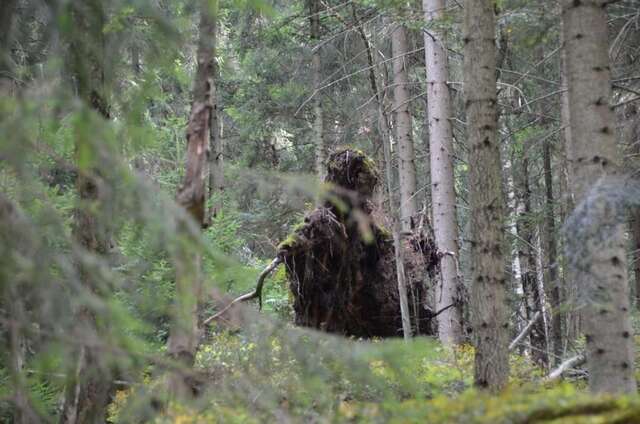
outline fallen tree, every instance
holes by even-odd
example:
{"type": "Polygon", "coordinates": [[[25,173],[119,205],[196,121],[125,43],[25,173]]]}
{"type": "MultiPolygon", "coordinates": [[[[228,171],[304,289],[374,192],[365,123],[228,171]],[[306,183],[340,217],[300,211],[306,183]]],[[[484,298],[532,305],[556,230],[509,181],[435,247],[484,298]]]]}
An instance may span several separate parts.
{"type": "MultiPolygon", "coordinates": [[[[295,324],[330,332],[359,337],[386,337],[403,335],[392,234],[374,219],[371,197],[378,182],[378,174],[374,163],[361,152],[346,148],[331,155],[328,161],[326,182],[329,186],[325,202],[307,215],[302,223],[296,227],[290,236],[279,245],[278,255],[285,265],[294,301],[295,324]]],[[[438,259],[430,232],[418,230],[404,238],[403,246],[413,334],[432,334],[431,321],[435,314],[426,305],[426,276],[435,272],[438,259]]]]}
{"type": "MultiPolygon", "coordinates": [[[[395,254],[392,234],[375,220],[371,196],[378,182],[378,174],[374,163],[359,150],[345,149],[332,154],[328,160],[326,181],[328,188],[325,202],[306,215],[303,222],[294,228],[292,234],[278,246],[278,254],[261,273],[254,290],[236,298],[215,314],[204,321],[206,325],[221,317],[235,304],[257,298],[261,304],[262,289],[266,278],[281,262],[285,264],[294,303],[295,324],[355,337],[390,337],[402,335],[401,311],[396,274],[395,254]]],[[[433,334],[432,320],[452,304],[435,313],[427,306],[427,277],[435,275],[439,260],[430,231],[421,227],[404,237],[402,246],[413,334],[433,334]]]]}

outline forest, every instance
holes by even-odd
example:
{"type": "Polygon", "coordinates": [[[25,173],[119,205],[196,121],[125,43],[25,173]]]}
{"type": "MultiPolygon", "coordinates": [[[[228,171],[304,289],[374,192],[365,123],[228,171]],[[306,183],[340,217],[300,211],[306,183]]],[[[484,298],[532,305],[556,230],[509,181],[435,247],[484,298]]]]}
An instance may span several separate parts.
{"type": "Polygon", "coordinates": [[[640,133],[640,0],[0,0],[0,423],[467,423],[640,423],[640,133]]]}

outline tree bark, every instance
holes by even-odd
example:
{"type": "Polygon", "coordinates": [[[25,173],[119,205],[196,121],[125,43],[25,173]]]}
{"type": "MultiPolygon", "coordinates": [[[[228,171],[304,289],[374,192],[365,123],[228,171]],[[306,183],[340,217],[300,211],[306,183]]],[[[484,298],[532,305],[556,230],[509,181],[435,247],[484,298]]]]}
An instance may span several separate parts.
{"type": "Polygon", "coordinates": [[[458,291],[458,275],[456,263],[459,259],[458,238],[458,231],[456,219],[456,198],[454,182],[453,157],[453,136],[451,122],[451,102],[448,85],[447,54],[445,46],[446,36],[444,32],[438,29],[439,22],[444,16],[445,0],[423,0],[425,22],[433,24],[424,35],[427,91],[427,105],[429,144],[433,225],[437,249],[441,253],[440,270],[440,280],[436,288],[436,310],[440,310],[449,305],[456,305],[443,312],[438,318],[438,332],[440,340],[447,345],[459,344],[462,340],[462,316],[458,291]]]}
{"type": "MultiPolygon", "coordinates": [[[[105,418],[111,384],[111,373],[104,361],[103,354],[95,344],[100,338],[100,331],[94,311],[88,305],[80,305],[76,315],[77,326],[74,330],[78,339],[89,341],[87,345],[81,345],[73,354],[75,369],[69,373],[61,419],[62,423],[85,423],[102,422],[105,418]]],[[[110,119],[109,104],[106,93],[105,70],[105,40],[103,29],[106,22],[106,12],[100,0],[71,3],[67,11],[73,19],[74,27],[67,32],[70,49],[70,72],[73,76],[78,97],[89,107],[106,119],[110,119]]],[[[108,200],[104,182],[96,169],[80,166],[76,183],[79,200],[74,219],[73,234],[79,245],[92,254],[104,256],[110,251],[111,243],[108,218],[102,215],[108,200]]],[[[88,151],[96,155],[96,141],[89,139],[89,131],[77,131],[74,148],[80,165],[80,153],[88,151]]],[[[100,292],[91,273],[79,262],[80,279],[89,291],[100,292]]],[[[88,123],[91,119],[87,110],[82,110],[88,123]]]]}
{"type": "Polygon", "coordinates": [[[327,151],[324,138],[324,114],[321,94],[320,90],[322,82],[322,73],[321,50],[319,44],[321,39],[320,28],[320,17],[321,5],[320,0],[308,0],[309,19],[310,27],[310,41],[312,48],[312,61],[311,66],[312,70],[314,91],[313,112],[313,142],[315,146],[316,156],[316,173],[321,181],[325,176],[326,169],[327,151]]]}
{"type": "MultiPolygon", "coordinates": [[[[572,138],[568,153],[572,174],[571,182],[576,202],[583,201],[599,178],[608,175],[615,175],[620,164],[614,133],[614,118],[610,104],[610,67],[608,53],[607,0],[561,0],[565,46],[572,138]]],[[[624,235],[624,223],[615,221],[615,211],[604,212],[602,216],[605,221],[596,224],[611,226],[608,240],[593,251],[584,266],[576,267],[574,277],[587,297],[583,315],[590,390],[596,393],[632,393],[636,391],[636,383],[633,372],[634,350],[629,314],[627,262],[624,235]]]]}
{"type": "MultiPolygon", "coordinates": [[[[534,227],[532,223],[531,192],[529,181],[529,162],[526,142],[524,156],[520,165],[515,172],[514,180],[519,181],[519,197],[517,211],[518,252],[521,269],[521,279],[525,304],[526,318],[531,321],[537,313],[541,314],[544,312],[542,299],[539,290],[538,272],[534,242],[534,227]]],[[[531,359],[542,368],[547,368],[548,361],[544,320],[540,319],[535,322],[530,333],[531,348],[531,359]]]]}
{"type": "MultiPolygon", "coordinates": [[[[507,152],[503,145],[503,154],[505,158],[503,172],[503,177],[506,186],[507,224],[509,235],[513,240],[517,240],[518,236],[517,221],[518,221],[517,212],[518,202],[516,197],[513,167],[513,152],[507,152]]],[[[519,299],[524,299],[524,294],[522,280],[522,276],[519,253],[518,243],[510,243],[509,259],[512,277],[511,282],[511,289],[519,299]]],[[[527,316],[526,309],[526,305],[520,301],[517,306],[517,316],[524,318],[527,316]]],[[[521,332],[526,324],[523,320],[517,319],[515,324],[517,332],[521,332]]],[[[519,345],[519,353],[524,356],[525,350],[525,345],[519,345]]],[[[506,131],[511,134],[511,129],[506,119],[506,131]]]]}
{"type": "Polygon", "coordinates": [[[563,351],[562,344],[562,320],[560,283],[558,277],[558,253],[556,237],[553,186],[553,179],[551,163],[551,146],[548,139],[543,142],[543,160],[545,195],[545,205],[543,231],[543,237],[546,275],[545,282],[549,300],[551,305],[551,341],[553,348],[553,356],[555,366],[562,358],[563,351]]]}
{"type": "MultiPolygon", "coordinates": [[[[625,110],[624,117],[626,121],[626,125],[625,138],[628,142],[628,148],[631,164],[630,168],[636,178],[638,176],[637,167],[640,162],[640,118],[636,105],[629,105],[625,110]]],[[[636,308],[640,310],[640,208],[636,207],[631,212],[629,222],[632,245],[632,253],[631,257],[633,262],[634,275],[635,279],[635,296],[636,308]]]]}
{"type": "MultiPolygon", "coordinates": [[[[560,193],[563,193],[561,201],[562,208],[561,213],[561,222],[565,222],[566,218],[572,211],[575,203],[574,199],[571,167],[568,158],[572,138],[570,118],[569,95],[568,91],[566,49],[561,50],[561,61],[560,68],[562,93],[560,99],[561,133],[563,146],[562,153],[560,184],[560,193]]],[[[572,276],[569,268],[566,264],[566,258],[562,256],[562,267],[563,271],[560,291],[562,304],[569,307],[577,296],[577,283],[572,276]]],[[[568,310],[563,314],[565,326],[561,342],[562,346],[563,356],[567,346],[578,337],[580,325],[580,315],[578,311],[568,310]]],[[[560,42],[564,47],[564,24],[561,20],[560,42]]]]}
{"type": "Polygon", "coordinates": [[[213,52],[213,85],[211,88],[211,100],[212,108],[210,116],[210,153],[208,157],[209,167],[209,190],[208,197],[210,201],[210,206],[208,218],[210,224],[220,212],[223,205],[222,195],[225,187],[224,172],[224,148],[221,129],[219,111],[219,102],[216,85],[219,79],[220,72],[216,57],[217,39],[217,29],[214,29],[213,39],[211,40],[213,52]]]}
{"type": "MultiPolygon", "coordinates": [[[[214,107],[214,71],[215,61],[213,43],[215,38],[216,24],[217,2],[201,0],[198,49],[197,54],[197,67],[194,84],[192,105],[187,130],[187,147],[185,173],[182,184],[177,193],[176,202],[188,212],[190,220],[180,222],[178,230],[184,232],[186,240],[193,240],[193,234],[190,228],[194,223],[199,227],[204,227],[206,220],[206,192],[207,160],[209,149],[211,114],[214,107]]],[[[167,344],[168,355],[188,369],[193,365],[198,345],[198,300],[201,294],[202,277],[201,272],[201,254],[193,249],[181,249],[176,256],[176,294],[173,319],[167,344]]],[[[186,397],[192,394],[193,388],[187,372],[183,373],[174,372],[169,377],[169,391],[173,396],[186,397]]],[[[194,240],[190,245],[197,245],[194,240]]]]}
{"type": "Polygon", "coordinates": [[[393,173],[391,164],[390,137],[390,132],[387,115],[384,110],[382,95],[378,88],[376,73],[371,45],[357,16],[355,5],[352,5],[353,18],[366,50],[369,69],[369,80],[371,89],[373,93],[377,114],[378,130],[381,140],[385,170],[386,189],[390,204],[389,208],[392,221],[393,242],[397,284],[398,288],[403,336],[406,341],[412,336],[409,308],[406,277],[404,265],[404,253],[401,245],[400,224],[398,203],[392,187],[393,173]]]}
{"type": "Polygon", "coordinates": [[[635,290],[635,295],[636,309],[640,309],[640,210],[633,210],[630,222],[632,239],[633,241],[632,245],[633,253],[632,257],[634,262],[635,290]]]}
{"type": "Polygon", "coordinates": [[[402,232],[410,232],[412,228],[412,221],[415,217],[417,210],[417,203],[415,195],[417,190],[414,147],[412,133],[412,120],[409,110],[408,78],[406,66],[407,42],[406,27],[402,24],[398,24],[391,35],[393,72],[394,98],[393,108],[395,115],[395,124],[397,148],[400,201],[400,215],[402,232]]]}
{"type": "Polygon", "coordinates": [[[497,391],[505,387],[509,374],[507,333],[508,325],[505,300],[506,290],[506,280],[504,270],[503,239],[502,228],[504,220],[500,153],[497,132],[496,51],[495,40],[494,3],[489,0],[478,0],[465,3],[464,32],[464,65],[465,103],[469,149],[469,179],[471,212],[470,217],[470,265],[472,277],[471,299],[472,329],[476,351],[475,355],[474,382],[477,387],[497,391]]]}

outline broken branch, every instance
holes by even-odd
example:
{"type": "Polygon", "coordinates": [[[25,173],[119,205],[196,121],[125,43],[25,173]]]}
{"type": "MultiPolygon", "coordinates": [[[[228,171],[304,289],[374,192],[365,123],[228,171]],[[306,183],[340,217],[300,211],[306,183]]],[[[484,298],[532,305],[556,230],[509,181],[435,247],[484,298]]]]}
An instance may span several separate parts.
{"type": "Polygon", "coordinates": [[[278,255],[267,267],[265,267],[258,277],[256,287],[253,291],[242,295],[236,298],[221,310],[215,314],[203,321],[203,326],[207,325],[221,316],[235,304],[241,302],[251,300],[257,298],[259,299],[259,307],[261,310],[262,304],[262,290],[266,277],[284,260],[278,255]]]}
{"type": "Polygon", "coordinates": [[[511,342],[509,346],[509,350],[513,350],[528,334],[530,332],[534,325],[542,315],[540,311],[537,311],[534,316],[531,320],[518,336],[511,342]]]}
{"type": "Polygon", "coordinates": [[[554,381],[562,377],[563,374],[568,370],[572,368],[580,365],[586,362],[586,357],[582,354],[580,354],[570,358],[563,362],[555,369],[547,375],[544,380],[548,382],[554,381]]]}

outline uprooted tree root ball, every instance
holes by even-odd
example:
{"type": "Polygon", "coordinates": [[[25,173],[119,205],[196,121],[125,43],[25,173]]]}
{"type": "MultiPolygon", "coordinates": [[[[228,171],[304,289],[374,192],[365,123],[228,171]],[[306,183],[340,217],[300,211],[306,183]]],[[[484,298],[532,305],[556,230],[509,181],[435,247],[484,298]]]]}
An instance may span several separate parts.
{"type": "MultiPolygon", "coordinates": [[[[330,185],[327,201],[308,214],[303,221],[279,247],[279,256],[285,264],[294,301],[295,324],[357,337],[386,337],[402,335],[401,316],[392,236],[372,218],[373,204],[370,198],[378,181],[375,163],[360,151],[345,148],[329,156],[325,181],[330,185]]],[[[434,272],[438,261],[432,238],[423,234],[415,234],[403,243],[412,325],[416,334],[432,334],[431,320],[432,314],[426,304],[426,276],[434,272]]]]}

